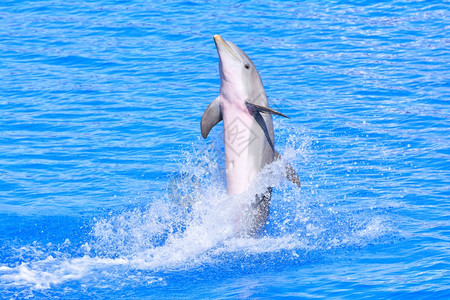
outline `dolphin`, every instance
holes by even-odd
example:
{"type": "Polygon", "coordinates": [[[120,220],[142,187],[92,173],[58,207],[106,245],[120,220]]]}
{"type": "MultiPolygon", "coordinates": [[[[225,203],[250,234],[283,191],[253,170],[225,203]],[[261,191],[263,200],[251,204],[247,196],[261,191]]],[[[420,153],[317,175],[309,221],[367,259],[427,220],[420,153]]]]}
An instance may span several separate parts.
{"type": "MultiPolygon", "coordinates": [[[[218,123],[223,120],[224,126],[225,156],[227,191],[229,196],[239,195],[247,191],[255,177],[266,165],[271,163],[280,156],[275,150],[274,143],[274,132],[272,115],[277,115],[288,118],[287,116],[270,108],[260,76],[255,66],[246,53],[233,43],[225,40],[219,35],[213,35],[219,58],[220,84],[220,94],[206,109],[201,119],[201,133],[203,138],[207,137],[211,129],[218,123]]],[[[263,228],[268,219],[272,188],[268,186],[266,192],[256,196],[251,206],[250,226],[244,229],[244,235],[255,235],[263,228]]],[[[292,167],[287,166],[287,178],[300,187],[299,179],[292,167]]]]}

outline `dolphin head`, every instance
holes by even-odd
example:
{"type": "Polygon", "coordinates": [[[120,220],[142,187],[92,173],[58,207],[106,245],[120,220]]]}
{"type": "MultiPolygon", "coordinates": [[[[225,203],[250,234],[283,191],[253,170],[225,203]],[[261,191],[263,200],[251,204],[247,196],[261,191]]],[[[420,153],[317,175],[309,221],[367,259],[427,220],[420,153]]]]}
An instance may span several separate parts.
{"type": "Polygon", "coordinates": [[[233,43],[225,40],[219,35],[214,35],[214,39],[219,56],[220,63],[219,63],[221,83],[221,87],[228,86],[233,86],[234,90],[239,92],[245,95],[239,95],[239,97],[251,97],[252,90],[261,89],[263,90],[260,76],[255,66],[248,56],[237,46],[233,43]]]}

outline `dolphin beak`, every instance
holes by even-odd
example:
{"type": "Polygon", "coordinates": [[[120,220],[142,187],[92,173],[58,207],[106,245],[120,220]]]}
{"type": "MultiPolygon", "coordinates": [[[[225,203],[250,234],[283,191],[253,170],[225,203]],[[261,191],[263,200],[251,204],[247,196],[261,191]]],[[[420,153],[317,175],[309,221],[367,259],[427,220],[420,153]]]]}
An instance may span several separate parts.
{"type": "Polygon", "coordinates": [[[214,34],[214,40],[216,44],[220,42],[225,45],[225,43],[222,37],[221,36],[216,34],[215,36],[214,34]]]}
{"type": "Polygon", "coordinates": [[[214,34],[214,39],[216,46],[216,47],[218,50],[220,55],[220,49],[219,49],[221,46],[225,47],[225,48],[232,56],[238,60],[240,60],[239,59],[230,48],[225,41],[221,36],[216,34],[215,36],[214,34]]]}

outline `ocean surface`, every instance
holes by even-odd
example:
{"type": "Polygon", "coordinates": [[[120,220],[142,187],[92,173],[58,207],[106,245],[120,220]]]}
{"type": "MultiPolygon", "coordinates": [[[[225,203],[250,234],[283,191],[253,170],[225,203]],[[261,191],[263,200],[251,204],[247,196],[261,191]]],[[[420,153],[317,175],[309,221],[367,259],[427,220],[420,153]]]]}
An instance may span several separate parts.
{"type": "Polygon", "coordinates": [[[442,1],[146,1],[43,1],[1,0],[0,5],[0,299],[153,299],[178,298],[189,299],[304,298],[449,299],[450,293],[450,1],[442,1]],[[270,217],[263,233],[253,238],[230,234],[230,202],[225,189],[223,124],[214,128],[207,139],[201,139],[199,122],[205,108],[219,93],[218,57],[212,35],[219,34],[243,48],[260,72],[271,107],[289,116],[290,120],[274,116],[276,150],[296,169],[303,184],[300,189],[285,180],[276,164],[267,167],[258,180],[274,186],[270,217]]]}

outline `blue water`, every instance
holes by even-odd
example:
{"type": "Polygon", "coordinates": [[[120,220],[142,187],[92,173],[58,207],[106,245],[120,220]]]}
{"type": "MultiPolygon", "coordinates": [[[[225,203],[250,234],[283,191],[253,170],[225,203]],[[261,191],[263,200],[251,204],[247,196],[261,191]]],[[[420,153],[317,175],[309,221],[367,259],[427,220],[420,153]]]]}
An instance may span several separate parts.
{"type": "Polygon", "coordinates": [[[450,298],[450,2],[443,1],[241,1],[234,3],[219,1],[2,1],[0,10],[0,298],[265,298],[272,297],[357,298],[450,298]],[[240,46],[252,59],[259,70],[272,107],[288,115],[291,119],[274,118],[277,150],[295,167],[303,183],[300,190],[284,180],[276,166],[270,166],[259,180],[274,185],[270,219],[263,234],[256,238],[244,238],[228,234],[230,209],[225,187],[222,126],[213,129],[207,140],[201,140],[199,122],[203,111],[219,92],[218,59],[212,37],[216,33],[240,46]]]}

